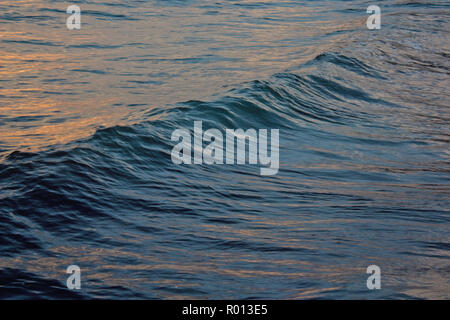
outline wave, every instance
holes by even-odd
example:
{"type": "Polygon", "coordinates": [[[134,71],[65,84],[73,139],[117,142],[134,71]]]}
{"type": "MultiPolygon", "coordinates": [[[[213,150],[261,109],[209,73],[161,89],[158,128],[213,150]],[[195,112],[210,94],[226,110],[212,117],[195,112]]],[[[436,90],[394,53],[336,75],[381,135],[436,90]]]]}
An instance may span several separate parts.
{"type": "MultiPolygon", "coordinates": [[[[385,18],[387,25],[385,33],[362,41],[361,36],[349,39],[348,47],[324,52],[307,62],[264,79],[242,83],[208,100],[192,100],[133,113],[125,124],[98,129],[88,138],[52,146],[37,152],[14,151],[7,154],[0,163],[0,248],[0,278],[9,284],[0,288],[0,297],[90,298],[120,297],[157,298],[306,298],[308,290],[320,288],[312,297],[359,298],[365,288],[354,283],[365,283],[365,268],[370,264],[379,264],[397,287],[387,287],[377,298],[411,298],[447,295],[441,284],[448,271],[448,248],[442,240],[448,235],[449,212],[448,191],[449,163],[448,154],[447,51],[436,44],[433,36],[400,37],[389,23],[396,15],[385,18]],[[203,121],[204,129],[280,129],[280,171],[276,176],[262,177],[254,165],[175,165],[171,159],[171,133],[177,128],[191,129],[197,120],[203,121]],[[64,281],[60,271],[74,262],[82,267],[87,283],[85,291],[73,295],[64,289],[64,281]],[[417,281],[412,289],[405,281],[403,269],[417,281]],[[427,277],[421,277],[424,271],[420,264],[430,265],[427,277]],[[27,292],[19,286],[18,281],[28,284],[27,292]],[[243,289],[236,293],[236,282],[243,289]],[[431,288],[419,292],[416,287],[431,288]]],[[[400,17],[408,33],[412,18],[400,17]]],[[[419,14],[412,19],[427,25],[427,18],[419,14]]]]}

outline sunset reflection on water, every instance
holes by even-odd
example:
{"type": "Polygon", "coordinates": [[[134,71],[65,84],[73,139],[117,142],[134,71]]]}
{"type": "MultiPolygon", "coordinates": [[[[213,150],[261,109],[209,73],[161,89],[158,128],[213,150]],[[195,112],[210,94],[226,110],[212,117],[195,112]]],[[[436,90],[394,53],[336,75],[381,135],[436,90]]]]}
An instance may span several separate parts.
{"type": "Polygon", "coordinates": [[[337,16],[329,17],[316,6],[273,7],[257,9],[245,5],[248,1],[241,1],[239,6],[223,6],[222,11],[215,11],[206,6],[202,7],[156,2],[136,5],[121,5],[121,1],[82,3],[82,30],[68,30],[65,25],[66,14],[64,4],[44,1],[0,1],[4,19],[0,27],[0,108],[2,125],[0,129],[0,156],[17,150],[34,152],[49,146],[87,138],[98,128],[130,123],[138,119],[141,111],[168,104],[208,97],[230,86],[255,79],[265,78],[275,73],[312,59],[343,39],[342,30],[350,30],[364,21],[358,20],[351,21],[337,16]],[[26,15],[26,19],[14,19],[17,10],[26,15]],[[102,16],[102,12],[108,12],[107,18],[102,16]]]}

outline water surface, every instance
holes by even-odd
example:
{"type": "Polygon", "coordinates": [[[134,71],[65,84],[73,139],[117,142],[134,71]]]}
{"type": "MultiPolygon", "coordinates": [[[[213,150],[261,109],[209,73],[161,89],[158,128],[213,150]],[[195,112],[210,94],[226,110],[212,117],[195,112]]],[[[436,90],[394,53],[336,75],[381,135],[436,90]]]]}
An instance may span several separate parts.
{"type": "Polygon", "coordinates": [[[81,1],[82,29],[70,31],[65,26],[67,1],[23,1],[0,1],[0,298],[117,298],[298,299],[449,298],[449,221],[449,104],[449,1],[382,1],[382,29],[370,31],[366,27],[368,1],[81,1]],[[257,165],[177,166],[170,159],[172,130],[181,127],[191,128],[195,120],[202,120],[205,128],[280,128],[280,170],[277,176],[261,177],[257,165]],[[74,263],[82,268],[82,291],[67,291],[65,269],[74,263]],[[382,270],[382,290],[368,291],[366,266],[377,264],[382,270]]]}

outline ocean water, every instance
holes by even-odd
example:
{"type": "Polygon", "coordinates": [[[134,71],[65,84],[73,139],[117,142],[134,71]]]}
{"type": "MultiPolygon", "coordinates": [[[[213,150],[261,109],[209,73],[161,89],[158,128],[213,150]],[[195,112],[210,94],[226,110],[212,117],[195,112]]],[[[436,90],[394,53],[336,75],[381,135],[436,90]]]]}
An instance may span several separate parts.
{"type": "Polygon", "coordinates": [[[115,0],[73,1],[81,7],[81,30],[66,29],[68,1],[0,1],[0,299],[90,299],[94,298],[131,299],[450,299],[450,76],[450,3],[446,1],[204,1],[200,0],[172,1],[115,0]],[[171,159],[171,133],[177,128],[190,128],[201,119],[205,128],[277,128],[280,133],[280,167],[277,176],[261,176],[255,165],[175,165],[171,159]],[[70,291],[66,286],[66,267],[78,264],[82,273],[82,290],[70,291]],[[373,3],[381,7],[381,30],[368,30],[366,8],[373,3]],[[368,290],[366,268],[375,264],[381,268],[381,290],[368,290]]]}

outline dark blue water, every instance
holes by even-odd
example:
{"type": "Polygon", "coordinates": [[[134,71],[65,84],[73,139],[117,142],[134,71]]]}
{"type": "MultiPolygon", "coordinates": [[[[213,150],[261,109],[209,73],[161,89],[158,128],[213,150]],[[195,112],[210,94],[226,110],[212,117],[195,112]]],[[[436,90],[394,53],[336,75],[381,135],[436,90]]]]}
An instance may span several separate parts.
{"type": "Polygon", "coordinates": [[[0,1],[0,298],[119,298],[296,299],[319,298],[337,299],[450,298],[450,131],[449,60],[450,6],[448,1],[378,1],[382,11],[382,29],[370,31],[365,28],[367,1],[91,1],[82,4],[83,26],[79,33],[65,29],[65,1],[0,1]],[[280,130],[280,169],[276,176],[261,176],[255,165],[175,165],[171,159],[171,133],[177,128],[191,128],[198,119],[207,128],[276,128],[280,130]],[[66,288],[66,267],[76,264],[82,269],[82,290],[72,292],[66,288]],[[382,290],[368,290],[366,268],[374,264],[381,268],[382,290]]]}

